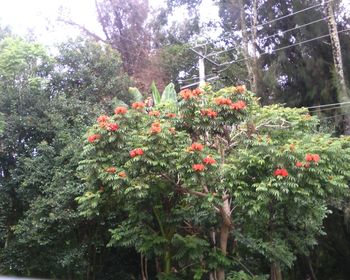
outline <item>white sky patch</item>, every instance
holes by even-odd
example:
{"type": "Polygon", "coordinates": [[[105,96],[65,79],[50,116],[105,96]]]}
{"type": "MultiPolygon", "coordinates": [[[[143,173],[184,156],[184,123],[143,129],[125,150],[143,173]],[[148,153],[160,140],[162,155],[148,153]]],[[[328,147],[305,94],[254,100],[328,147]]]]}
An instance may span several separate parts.
{"type": "Polygon", "coordinates": [[[201,5],[199,9],[200,14],[201,22],[205,23],[211,21],[216,21],[219,19],[218,14],[219,10],[217,4],[216,6],[212,0],[203,0],[201,5]]]}
{"type": "Polygon", "coordinates": [[[165,1],[157,0],[149,0],[149,4],[151,8],[155,9],[160,8],[164,8],[166,7],[166,3],[165,1]]]}
{"type": "MultiPolygon", "coordinates": [[[[10,25],[15,33],[24,36],[30,31],[34,34],[38,41],[47,45],[52,45],[57,42],[61,42],[70,37],[74,37],[79,34],[79,30],[56,21],[59,15],[60,7],[64,7],[64,9],[70,12],[72,20],[84,26],[88,29],[97,34],[103,37],[103,33],[97,21],[97,17],[96,13],[94,0],[0,0],[1,9],[0,10],[0,22],[1,26],[10,25]]],[[[218,7],[213,4],[214,0],[204,0],[200,8],[201,22],[207,22],[211,20],[215,21],[218,17],[218,7]]],[[[164,7],[166,1],[158,0],[148,0],[152,8],[164,7]]],[[[350,0],[342,0],[342,4],[345,12],[350,19],[350,0]]],[[[205,30],[209,37],[216,37],[221,31],[214,28],[210,30],[205,30]]],[[[174,20],[178,20],[186,16],[187,12],[182,10],[174,15],[174,20]]]]}
{"type": "Polygon", "coordinates": [[[72,20],[85,26],[89,29],[101,35],[95,10],[94,0],[15,0],[0,0],[1,5],[0,14],[0,25],[9,25],[15,34],[18,34],[24,36],[30,33],[34,34],[38,41],[47,45],[51,45],[56,42],[60,42],[65,40],[70,37],[76,37],[80,32],[75,28],[66,25],[56,21],[60,14],[60,10],[67,12],[69,11],[72,20]]]}

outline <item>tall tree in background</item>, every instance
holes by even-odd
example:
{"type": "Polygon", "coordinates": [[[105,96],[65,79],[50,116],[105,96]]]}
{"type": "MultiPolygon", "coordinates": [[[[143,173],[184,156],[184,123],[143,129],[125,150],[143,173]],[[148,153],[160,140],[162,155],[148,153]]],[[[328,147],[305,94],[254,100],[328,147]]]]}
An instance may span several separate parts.
{"type": "MultiPolygon", "coordinates": [[[[334,3],[331,1],[325,1],[327,20],[331,42],[333,58],[336,75],[336,80],[338,84],[337,89],[338,94],[337,95],[339,102],[350,102],[350,97],[347,88],[345,79],[343,63],[342,54],[339,37],[338,34],[338,30],[333,7],[334,3]]],[[[344,118],[344,129],[343,127],[344,134],[349,135],[350,133],[350,120],[349,109],[342,107],[341,111],[344,115],[343,120],[344,118]]]]}
{"type": "Polygon", "coordinates": [[[98,20],[102,28],[108,43],[121,54],[124,69],[130,76],[134,77],[137,83],[144,88],[146,81],[143,81],[143,70],[149,66],[148,60],[150,53],[151,45],[150,38],[150,34],[145,27],[147,18],[149,13],[148,0],[132,0],[128,1],[118,0],[96,0],[95,3],[98,16],[98,20]]]}
{"type": "Polygon", "coordinates": [[[45,78],[51,69],[52,65],[49,57],[43,48],[37,44],[30,44],[20,39],[7,38],[1,41],[0,48],[0,112],[3,114],[5,123],[4,132],[0,139],[1,143],[0,158],[0,180],[1,196],[0,200],[1,208],[0,243],[2,247],[7,247],[12,237],[12,226],[15,225],[23,210],[21,200],[17,192],[16,180],[12,177],[12,173],[17,164],[18,157],[24,155],[29,155],[34,152],[36,143],[44,140],[51,141],[52,135],[48,129],[48,123],[41,118],[45,115],[43,108],[47,107],[49,101],[49,97],[43,90],[46,80],[45,78]]]}
{"type": "MultiPolygon", "coordinates": [[[[87,125],[91,124],[103,110],[110,109],[117,104],[129,104],[132,97],[127,93],[128,79],[122,69],[120,55],[110,47],[86,40],[80,39],[66,42],[58,47],[58,56],[50,57],[41,45],[16,38],[6,38],[0,44],[0,111],[4,118],[4,132],[0,136],[0,274],[11,274],[50,278],[79,279],[109,279],[110,275],[131,280],[134,266],[127,273],[128,261],[124,261],[124,265],[111,268],[103,263],[120,262],[113,251],[106,248],[108,232],[100,225],[106,223],[117,223],[115,213],[107,220],[95,219],[87,221],[81,218],[76,211],[75,197],[82,194],[85,186],[76,175],[76,170],[81,148],[80,139],[87,125]]],[[[117,251],[120,257],[126,254],[128,260],[133,254],[129,251],[117,251]]]]}
{"type": "MultiPolygon", "coordinates": [[[[249,74],[250,80],[251,90],[259,94],[258,86],[259,80],[259,72],[260,70],[258,65],[257,48],[257,24],[258,16],[257,12],[258,6],[258,0],[253,0],[251,3],[251,11],[250,15],[251,21],[250,30],[248,33],[247,25],[245,0],[238,0],[238,7],[240,11],[240,25],[242,34],[243,48],[242,50],[244,55],[245,63],[249,74]],[[248,50],[251,49],[251,51],[248,50]]],[[[230,1],[235,2],[235,0],[230,1]]]]}

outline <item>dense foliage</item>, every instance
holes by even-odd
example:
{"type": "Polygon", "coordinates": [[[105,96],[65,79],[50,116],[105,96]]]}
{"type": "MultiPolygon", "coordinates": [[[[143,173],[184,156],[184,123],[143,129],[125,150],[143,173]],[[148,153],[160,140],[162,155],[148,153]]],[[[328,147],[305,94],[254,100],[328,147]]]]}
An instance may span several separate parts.
{"type": "MultiPolygon", "coordinates": [[[[233,280],[292,279],[348,279],[350,274],[349,191],[349,138],[342,135],[342,121],[349,113],[349,105],[322,107],[318,105],[340,102],[339,85],[335,75],[334,56],[329,37],[303,44],[288,45],[325,35],[328,30],[325,11],[318,1],[285,1],[243,0],[215,1],[219,11],[217,22],[203,22],[199,11],[202,0],[170,0],[161,8],[151,11],[146,0],[121,1],[96,0],[96,7],[105,38],[101,38],[80,26],[87,36],[69,40],[55,47],[54,52],[38,43],[15,36],[8,27],[0,27],[0,274],[58,279],[229,279],[233,280]],[[257,90],[254,94],[243,86],[231,87],[235,84],[245,84],[251,90],[253,81],[244,51],[245,41],[240,32],[244,21],[248,30],[253,28],[253,4],[258,8],[258,24],[303,9],[307,10],[260,27],[254,46],[259,56],[257,60],[257,90]],[[218,79],[200,89],[179,91],[179,86],[198,81],[198,54],[189,48],[202,43],[194,49],[207,54],[220,51],[209,58],[219,63],[237,61],[222,68],[205,59],[207,79],[219,75],[218,79]],[[209,28],[222,32],[217,40],[207,37],[209,28]],[[287,106],[316,106],[309,109],[288,108],[287,106]],[[173,20],[181,11],[182,21],[173,20]]],[[[339,33],[343,56],[345,81],[349,83],[349,32],[339,33]]],[[[349,29],[349,21],[340,1],[332,1],[339,30],[349,29]]],[[[248,48],[252,48],[252,35],[248,32],[248,48]]]]}
{"type": "Polygon", "coordinates": [[[92,189],[78,199],[82,213],[88,217],[108,216],[120,212],[126,218],[115,228],[111,228],[112,237],[110,244],[134,248],[148,259],[156,262],[162,279],[201,279],[206,274],[216,275],[217,279],[225,279],[224,268],[234,276],[240,262],[247,262],[253,254],[258,254],[267,265],[291,267],[297,254],[307,254],[316,243],[316,236],[322,233],[322,222],[329,212],[327,206],[330,198],[337,199],[347,192],[347,182],[350,172],[347,162],[349,158],[349,138],[338,139],[316,132],[317,121],[303,109],[290,109],[277,106],[259,107],[254,96],[243,87],[231,87],[214,92],[209,88],[181,91],[177,110],[163,106],[147,109],[142,102],[133,103],[131,108],[117,107],[113,116],[99,116],[98,123],[89,130],[80,169],[92,189]]]}
{"type": "Polygon", "coordinates": [[[97,247],[104,242],[103,231],[98,231],[97,220],[89,223],[80,217],[76,211],[75,197],[82,194],[84,189],[76,173],[81,147],[80,138],[86,128],[101,111],[113,107],[113,103],[127,102],[131,99],[129,94],[124,94],[127,90],[127,79],[121,71],[120,56],[109,48],[103,48],[94,42],[79,40],[61,45],[62,52],[56,57],[50,57],[42,46],[16,38],[7,38],[2,41],[0,59],[1,66],[0,101],[4,122],[4,128],[1,137],[0,163],[1,211],[1,273],[13,273],[19,275],[31,275],[47,277],[63,277],[67,279],[75,279],[87,275],[97,273],[89,267],[97,267],[93,258],[97,247]],[[43,249],[54,248],[55,254],[50,250],[43,249]],[[98,87],[99,94],[94,93],[98,87]]]}

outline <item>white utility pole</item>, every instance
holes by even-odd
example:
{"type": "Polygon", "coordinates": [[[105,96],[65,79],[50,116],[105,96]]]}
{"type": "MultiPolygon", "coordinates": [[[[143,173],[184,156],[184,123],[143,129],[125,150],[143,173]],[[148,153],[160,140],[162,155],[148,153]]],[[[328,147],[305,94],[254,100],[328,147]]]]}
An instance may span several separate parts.
{"type": "Polygon", "coordinates": [[[205,67],[204,58],[203,56],[199,56],[198,66],[199,70],[199,87],[204,86],[205,82],[205,67]]]}

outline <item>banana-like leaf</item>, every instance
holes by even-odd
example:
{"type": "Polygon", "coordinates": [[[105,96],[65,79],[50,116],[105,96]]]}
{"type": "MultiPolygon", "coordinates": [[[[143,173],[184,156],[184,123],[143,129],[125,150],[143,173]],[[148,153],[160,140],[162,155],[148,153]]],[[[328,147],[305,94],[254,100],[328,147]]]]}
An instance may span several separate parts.
{"type": "Polygon", "coordinates": [[[132,96],[133,101],[136,102],[141,102],[143,101],[143,97],[139,90],[137,88],[133,87],[129,87],[129,92],[132,96]]]}
{"type": "Polygon", "coordinates": [[[159,92],[156,86],[154,81],[152,81],[151,88],[152,93],[153,97],[153,101],[155,106],[159,105],[161,101],[161,97],[159,92]]]}
{"type": "Polygon", "coordinates": [[[173,83],[171,83],[167,85],[164,90],[161,99],[161,103],[174,103],[172,104],[177,105],[177,95],[175,89],[175,87],[173,83]]]}

